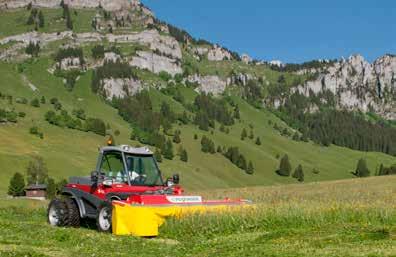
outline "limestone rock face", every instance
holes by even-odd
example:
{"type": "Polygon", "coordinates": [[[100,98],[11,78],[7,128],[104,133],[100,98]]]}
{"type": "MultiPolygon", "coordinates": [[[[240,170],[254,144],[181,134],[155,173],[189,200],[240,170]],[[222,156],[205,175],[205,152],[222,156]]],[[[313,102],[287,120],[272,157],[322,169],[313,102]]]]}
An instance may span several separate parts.
{"type": "Polygon", "coordinates": [[[313,93],[317,95],[321,92],[328,91],[332,92],[336,98],[337,107],[350,110],[359,110],[363,112],[373,111],[385,118],[390,119],[396,119],[396,57],[389,55],[384,56],[378,59],[371,64],[359,55],[354,55],[345,60],[344,59],[324,69],[318,69],[310,71],[319,74],[317,78],[293,89],[292,92],[298,92],[306,96],[308,96],[313,93]]]}
{"type": "Polygon", "coordinates": [[[162,71],[164,71],[174,76],[174,75],[182,73],[183,71],[178,60],[172,59],[165,56],[161,56],[153,53],[142,51],[138,51],[137,56],[133,57],[129,64],[142,69],[146,69],[154,73],[159,73],[162,71]]]}
{"type": "Polygon", "coordinates": [[[114,97],[118,98],[122,98],[129,95],[133,95],[139,92],[144,88],[142,83],[138,80],[136,80],[132,78],[112,78],[108,79],[105,79],[102,81],[104,93],[105,97],[109,100],[110,100],[114,97]]]}
{"type": "Polygon", "coordinates": [[[214,61],[231,60],[232,58],[231,53],[226,50],[225,49],[218,46],[219,45],[214,45],[213,48],[208,51],[208,55],[207,56],[209,61],[214,61]]]}
{"type": "MultiPolygon", "coordinates": [[[[64,4],[68,5],[72,8],[96,8],[100,6],[107,11],[119,11],[124,9],[141,8],[146,13],[152,15],[151,11],[146,8],[142,8],[140,1],[138,0],[64,0],[64,4]]],[[[0,9],[10,9],[23,8],[32,3],[33,6],[41,8],[53,8],[60,7],[61,0],[0,0],[0,9]]]]}
{"type": "Polygon", "coordinates": [[[180,46],[178,42],[173,38],[169,36],[160,35],[157,30],[147,30],[139,33],[135,33],[119,35],[108,34],[106,37],[109,42],[134,43],[146,44],[149,45],[150,49],[158,51],[168,56],[178,59],[182,59],[182,54],[180,46]]]}
{"type": "Polygon", "coordinates": [[[227,79],[227,86],[230,85],[237,85],[246,86],[249,80],[251,80],[255,78],[251,75],[250,74],[238,73],[233,75],[228,78],[227,79]]]}
{"type": "Polygon", "coordinates": [[[57,64],[58,68],[59,68],[62,70],[80,69],[82,65],[79,58],[73,57],[68,57],[70,58],[65,58],[60,61],[61,62],[57,64]]]}
{"type": "Polygon", "coordinates": [[[206,76],[202,76],[195,74],[196,75],[188,76],[187,80],[192,83],[196,83],[199,85],[196,89],[197,92],[204,93],[210,93],[216,96],[222,94],[225,90],[227,85],[226,81],[224,81],[217,76],[211,75],[206,76]]]}

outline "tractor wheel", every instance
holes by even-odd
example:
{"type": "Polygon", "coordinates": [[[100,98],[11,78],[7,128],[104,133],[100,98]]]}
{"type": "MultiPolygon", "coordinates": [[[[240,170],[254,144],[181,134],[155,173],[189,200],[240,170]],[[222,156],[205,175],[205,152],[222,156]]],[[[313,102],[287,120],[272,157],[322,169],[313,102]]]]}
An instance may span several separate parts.
{"type": "Polygon", "coordinates": [[[80,225],[80,214],[79,209],[75,201],[71,198],[65,198],[65,203],[67,207],[68,212],[68,216],[67,223],[68,221],[68,226],[75,227],[79,227],[80,225]]]}
{"type": "Polygon", "coordinates": [[[111,233],[112,231],[112,206],[111,202],[103,202],[99,207],[97,211],[97,215],[96,222],[98,231],[102,232],[106,232],[111,233]]]}
{"type": "Polygon", "coordinates": [[[48,216],[48,223],[53,226],[58,226],[60,227],[69,225],[68,224],[68,210],[66,204],[63,200],[57,199],[55,199],[50,202],[48,209],[47,218],[48,216]]]}

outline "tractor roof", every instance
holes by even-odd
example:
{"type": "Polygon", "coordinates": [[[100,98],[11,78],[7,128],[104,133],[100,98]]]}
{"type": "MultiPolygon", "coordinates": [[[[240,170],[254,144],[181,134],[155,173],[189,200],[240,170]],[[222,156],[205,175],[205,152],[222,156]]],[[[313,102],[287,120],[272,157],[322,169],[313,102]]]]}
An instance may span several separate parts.
{"type": "Polygon", "coordinates": [[[102,152],[111,151],[117,151],[126,153],[130,154],[143,155],[153,155],[153,153],[149,148],[145,147],[136,148],[128,145],[122,145],[118,146],[109,146],[103,147],[99,150],[102,152]]]}

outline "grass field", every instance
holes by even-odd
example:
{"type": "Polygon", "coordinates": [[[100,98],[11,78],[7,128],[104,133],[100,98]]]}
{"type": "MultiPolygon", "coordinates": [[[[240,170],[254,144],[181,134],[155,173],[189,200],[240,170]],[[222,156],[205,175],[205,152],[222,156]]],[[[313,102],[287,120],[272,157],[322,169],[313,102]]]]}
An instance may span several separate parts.
{"type": "Polygon", "coordinates": [[[154,239],[145,239],[129,237],[120,237],[98,233],[92,228],[51,228],[46,222],[45,203],[22,200],[0,200],[0,256],[54,256],[58,257],[69,256],[222,256],[381,256],[396,256],[396,176],[384,177],[292,185],[197,192],[209,197],[217,198],[226,196],[250,198],[257,203],[256,209],[242,213],[223,215],[193,216],[180,220],[169,220],[161,229],[160,236],[154,239]]]}

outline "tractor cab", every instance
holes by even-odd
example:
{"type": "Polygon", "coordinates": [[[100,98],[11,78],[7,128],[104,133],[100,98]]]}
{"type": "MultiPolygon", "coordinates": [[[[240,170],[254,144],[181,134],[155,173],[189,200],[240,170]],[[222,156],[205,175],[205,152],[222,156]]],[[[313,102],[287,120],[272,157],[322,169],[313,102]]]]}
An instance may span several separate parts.
{"type": "Polygon", "coordinates": [[[163,186],[164,184],[161,175],[161,173],[155,160],[152,152],[147,148],[135,148],[125,145],[120,146],[110,146],[101,148],[95,171],[91,175],[91,181],[100,182],[106,185],[110,186],[114,184],[125,184],[131,186],[163,186]]]}

